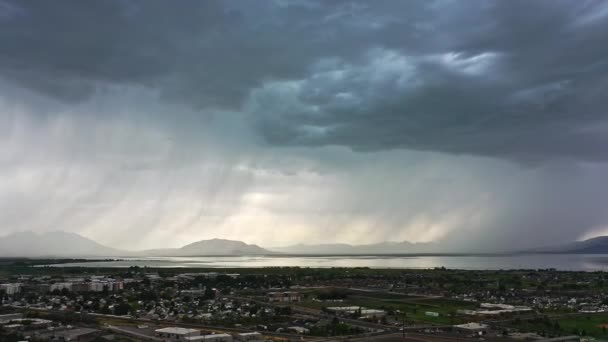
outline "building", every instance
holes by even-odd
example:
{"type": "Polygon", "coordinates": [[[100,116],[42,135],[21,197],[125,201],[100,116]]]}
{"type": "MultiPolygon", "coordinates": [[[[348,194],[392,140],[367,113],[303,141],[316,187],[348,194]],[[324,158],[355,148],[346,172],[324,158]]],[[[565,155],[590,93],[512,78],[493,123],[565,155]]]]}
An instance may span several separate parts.
{"type": "Polygon", "coordinates": [[[38,284],[34,285],[34,291],[36,291],[40,293],[46,293],[50,292],[50,284],[44,283],[40,283],[42,284],[38,284]]]}
{"type": "Polygon", "coordinates": [[[55,283],[50,285],[50,287],[49,291],[52,292],[56,290],[58,291],[65,290],[63,289],[70,291],[72,290],[72,283],[67,283],[55,283]]]}
{"type": "Polygon", "coordinates": [[[98,281],[94,281],[90,283],[89,284],[89,290],[92,292],[101,292],[105,290],[103,289],[107,289],[109,290],[106,284],[102,282],[98,281]]]}
{"type": "Polygon", "coordinates": [[[239,333],[234,335],[235,339],[238,341],[256,341],[263,340],[261,333],[257,332],[249,332],[247,333],[239,333]]]}
{"type": "Polygon", "coordinates": [[[155,330],[154,335],[159,338],[160,338],[164,341],[184,341],[186,337],[192,337],[200,335],[200,331],[195,329],[184,328],[178,327],[166,327],[168,328],[163,328],[155,330]]]}
{"type": "Polygon", "coordinates": [[[81,283],[73,283],[72,286],[72,291],[75,292],[86,292],[90,291],[90,287],[89,283],[83,282],[79,282],[81,283]]]}
{"type": "Polygon", "coordinates": [[[271,302],[289,303],[292,302],[300,302],[302,298],[302,296],[300,293],[292,291],[288,291],[284,292],[269,292],[268,295],[268,300],[271,302]]]}
{"type": "Polygon", "coordinates": [[[366,309],[362,308],[360,312],[362,318],[376,319],[381,318],[386,316],[386,312],[384,310],[372,309],[366,309]]]}
{"type": "Polygon", "coordinates": [[[326,309],[331,312],[336,313],[354,313],[361,309],[363,309],[359,306],[343,306],[341,307],[327,307],[326,309]]]}
{"type": "Polygon", "coordinates": [[[285,330],[298,334],[308,334],[310,330],[306,328],[298,326],[291,326],[293,327],[289,327],[285,330]]]}
{"type": "Polygon", "coordinates": [[[99,330],[88,328],[78,328],[74,329],[71,329],[60,331],[53,332],[51,339],[53,341],[91,341],[95,338],[100,335],[101,332],[99,330]]]}
{"type": "Polygon", "coordinates": [[[184,340],[187,341],[203,341],[208,342],[206,341],[221,342],[231,342],[233,341],[233,337],[231,335],[227,334],[207,334],[209,335],[204,335],[185,337],[184,340]]]}
{"type": "Polygon", "coordinates": [[[467,323],[453,326],[457,331],[470,334],[483,334],[489,330],[489,326],[487,325],[475,322],[470,322],[472,323],[467,323]]]}
{"type": "Polygon", "coordinates": [[[506,304],[480,303],[480,309],[476,310],[457,310],[457,314],[476,316],[498,316],[502,314],[519,313],[528,312],[532,311],[532,308],[525,306],[515,306],[506,304]]]}
{"type": "Polygon", "coordinates": [[[112,286],[112,291],[118,291],[124,289],[124,283],[121,281],[113,281],[115,282],[111,282],[112,286]]]}
{"type": "Polygon", "coordinates": [[[21,289],[21,283],[6,283],[4,284],[0,284],[0,292],[4,292],[8,295],[13,295],[19,293],[21,289]]]}
{"type": "Polygon", "coordinates": [[[571,335],[569,336],[564,336],[555,338],[536,340],[539,342],[577,342],[581,341],[581,336],[571,335]]]}

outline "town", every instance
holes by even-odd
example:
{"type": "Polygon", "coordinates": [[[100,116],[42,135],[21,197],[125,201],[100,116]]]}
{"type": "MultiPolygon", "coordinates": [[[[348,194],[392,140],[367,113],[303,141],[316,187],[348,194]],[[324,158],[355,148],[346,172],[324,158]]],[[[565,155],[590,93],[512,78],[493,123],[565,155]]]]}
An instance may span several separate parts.
{"type": "Polygon", "coordinates": [[[136,267],[107,269],[59,267],[44,267],[7,261],[0,269],[0,335],[3,341],[225,341],[256,340],[269,341],[310,340],[397,341],[415,338],[431,341],[454,340],[544,340],[575,341],[608,338],[608,283],[603,272],[567,272],[552,270],[473,271],[444,269],[399,269],[335,268],[323,269],[301,268],[201,269],[164,268],[158,269],[136,267]]]}

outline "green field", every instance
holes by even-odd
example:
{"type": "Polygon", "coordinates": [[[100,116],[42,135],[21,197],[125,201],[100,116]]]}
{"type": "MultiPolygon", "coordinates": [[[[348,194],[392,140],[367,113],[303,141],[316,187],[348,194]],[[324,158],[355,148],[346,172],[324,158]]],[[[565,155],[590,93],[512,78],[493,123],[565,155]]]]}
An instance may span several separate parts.
{"type": "Polygon", "coordinates": [[[456,311],[460,309],[471,309],[475,308],[475,304],[461,301],[441,298],[433,298],[402,296],[395,294],[375,292],[350,292],[347,297],[341,302],[322,302],[307,300],[297,305],[319,310],[325,307],[340,306],[360,306],[368,308],[386,310],[393,313],[397,316],[406,315],[408,321],[413,321],[440,324],[456,324],[463,323],[465,320],[456,315],[456,311]],[[435,312],[440,315],[436,317],[426,315],[427,311],[435,312]]]}
{"type": "Polygon", "coordinates": [[[551,319],[547,318],[528,321],[515,321],[511,326],[523,332],[534,332],[548,335],[549,336],[581,335],[592,336],[599,339],[608,340],[608,325],[604,330],[601,325],[608,324],[608,313],[600,313],[596,314],[587,314],[563,316],[556,319],[551,319]]]}

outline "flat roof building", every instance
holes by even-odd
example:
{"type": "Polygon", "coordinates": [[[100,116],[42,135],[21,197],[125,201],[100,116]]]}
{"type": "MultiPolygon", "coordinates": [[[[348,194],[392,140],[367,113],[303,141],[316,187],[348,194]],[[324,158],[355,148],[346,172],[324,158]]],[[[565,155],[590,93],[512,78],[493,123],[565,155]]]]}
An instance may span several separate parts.
{"type": "Polygon", "coordinates": [[[467,333],[483,333],[490,329],[488,325],[487,325],[475,322],[472,322],[468,323],[457,325],[452,326],[459,331],[467,333]]]}
{"type": "Polygon", "coordinates": [[[194,329],[178,327],[167,327],[155,330],[154,335],[159,338],[163,339],[163,341],[183,341],[187,337],[199,336],[201,331],[194,329]]]}
{"type": "Polygon", "coordinates": [[[246,333],[239,333],[234,335],[235,339],[238,341],[247,341],[258,340],[262,340],[262,336],[261,333],[257,332],[248,332],[246,333]]]}
{"type": "Polygon", "coordinates": [[[56,332],[53,332],[52,340],[69,341],[89,341],[101,334],[100,330],[89,328],[78,328],[74,329],[70,329],[56,332]]]}
{"type": "Polygon", "coordinates": [[[208,342],[206,341],[221,342],[231,342],[233,341],[233,337],[231,335],[227,334],[207,334],[209,335],[204,335],[185,337],[184,340],[187,341],[203,341],[208,342]]]}

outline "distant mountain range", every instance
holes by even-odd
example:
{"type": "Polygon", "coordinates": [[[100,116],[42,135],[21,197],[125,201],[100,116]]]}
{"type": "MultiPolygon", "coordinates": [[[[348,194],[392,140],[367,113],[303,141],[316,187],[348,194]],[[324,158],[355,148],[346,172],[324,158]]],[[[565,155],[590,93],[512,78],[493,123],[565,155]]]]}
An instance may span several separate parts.
{"type": "Polygon", "coordinates": [[[104,246],[94,241],[77,234],[61,231],[38,233],[28,231],[11,234],[0,238],[0,256],[23,257],[72,256],[113,256],[124,255],[126,252],[104,246]]]}
{"type": "MultiPolygon", "coordinates": [[[[296,255],[371,255],[394,254],[451,254],[442,250],[440,244],[432,243],[387,242],[361,245],[337,244],[324,244],[312,245],[300,244],[268,250],[256,245],[232,240],[218,239],[202,240],[177,248],[154,249],[141,251],[126,251],[107,247],[75,233],[59,231],[41,233],[27,232],[14,233],[0,238],[0,257],[134,257],[157,256],[224,256],[289,254],[296,255]]],[[[608,254],[608,236],[601,236],[595,238],[552,246],[536,248],[523,251],[516,251],[513,253],[539,253],[548,254],[552,253],[589,254],[608,254]]]]}
{"type": "Polygon", "coordinates": [[[608,236],[601,236],[581,241],[576,241],[568,243],[538,248],[525,251],[532,253],[545,253],[568,254],[608,254],[608,236]]]}
{"type": "Polygon", "coordinates": [[[209,240],[203,240],[192,243],[179,248],[173,248],[145,250],[134,254],[149,256],[192,256],[235,255],[259,255],[274,254],[272,252],[253,244],[249,244],[239,241],[220,239],[213,239],[209,240]]]}
{"type": "Polygon", "coordinates": [[[24,232],[14,233],[0,238],[0,257],[100,257],[159,256],[198,256],[241,255],[261,255],[274,253],[257,246],[238,241],[215,239],[198,241],[179,248],[172,248],[138,251],[127,251],[110,248],[75,233],[58,231],[44,233],[24,232]]]}

